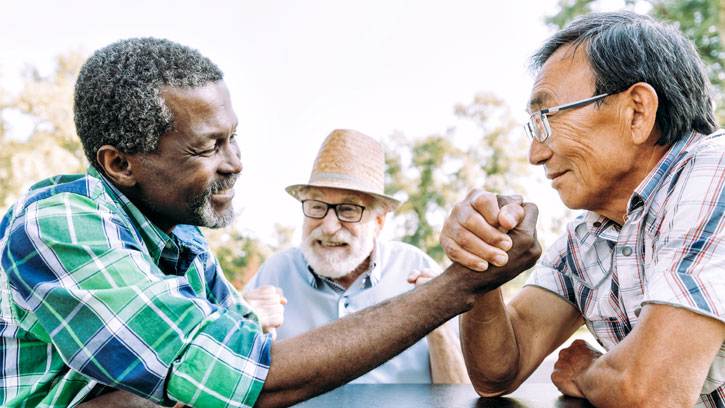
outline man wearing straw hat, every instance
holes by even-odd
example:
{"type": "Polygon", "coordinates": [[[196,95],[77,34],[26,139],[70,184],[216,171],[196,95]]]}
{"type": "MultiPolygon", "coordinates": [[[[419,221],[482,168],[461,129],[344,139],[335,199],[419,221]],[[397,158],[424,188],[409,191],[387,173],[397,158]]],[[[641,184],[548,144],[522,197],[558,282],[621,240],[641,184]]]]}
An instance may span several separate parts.
{"type": "MultiPolygon", "coordinates": [[[[244,297],[258,313],[263,325],[276,326],[277,339],[292,337],[405,292],[439,274],[440,268],[433,259],[416,247],[400,242],[380,242],[378,238],[385,222],[387,213],[396,209],[401,202],[384,194],[384,154],[381,144],[365,134],[352,130],[335,130],[324,141],[319,151],[308,183],[288,186],[286,192],[302,202],[303,228],[301,245],[276,254],[265,262],[247,286],[244,297]],[[286,302],[284,313],[282,302],[286,302]]],[[[443,325],[404,352],[354,381],[364,383],[459,383],[467,380],[459,339],[455,332],[456,320],[443,325]]]]}

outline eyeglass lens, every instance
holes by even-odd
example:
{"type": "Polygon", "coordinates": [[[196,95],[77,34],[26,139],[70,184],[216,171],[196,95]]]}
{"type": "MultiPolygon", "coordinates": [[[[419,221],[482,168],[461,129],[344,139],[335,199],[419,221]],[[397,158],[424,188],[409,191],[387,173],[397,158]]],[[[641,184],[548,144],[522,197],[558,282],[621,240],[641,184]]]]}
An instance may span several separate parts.
{"type": "Polygon", "coordinates": [[[538,141],[542,142],[548,138],[547,125],[544,121],[546,120],[544,115],[537,112],[531,116],[528,125],[527,132],[531,138],[535,139],[538,141]]]}

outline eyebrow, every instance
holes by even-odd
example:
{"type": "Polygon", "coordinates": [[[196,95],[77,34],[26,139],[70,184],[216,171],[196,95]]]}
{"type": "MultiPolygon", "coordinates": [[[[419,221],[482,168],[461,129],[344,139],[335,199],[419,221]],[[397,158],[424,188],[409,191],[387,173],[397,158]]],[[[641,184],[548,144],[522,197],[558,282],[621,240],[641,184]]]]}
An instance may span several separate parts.
{"type": "Polygon", "coordinates": [[[528,112],[532,112],[537,111],[548,102],[550,102],[552,98],[550,94],[545,92],[538,92],[531,98],[528,104],[527,109],[528,112]]]}

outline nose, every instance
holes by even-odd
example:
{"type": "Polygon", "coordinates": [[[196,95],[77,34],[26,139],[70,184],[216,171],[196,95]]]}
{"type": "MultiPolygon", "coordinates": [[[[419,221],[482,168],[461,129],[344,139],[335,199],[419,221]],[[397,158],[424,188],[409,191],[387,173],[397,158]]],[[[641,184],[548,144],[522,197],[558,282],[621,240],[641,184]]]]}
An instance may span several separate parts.
{"type": "Polygon", "coordinates": [[[241,172],[243,167],[241,160],[241,156],[239,148],[235,140],[232,140],[225,144],[225,152],[222,164],[220,166],[219,170],[221,173],[232,174],[237,174],[241,172]]]}
{"type": "Polygon", "coordinates": [[[547,144],[534,139],[531,143],[529,148],[529,152],[528,156],[530,164],[535,165],[540,165],[550,158],[552,154],[551,150],[547,144]]]}
{"type": "Polygon", "coordinates": [[[323,233],[328,234],[326,235],[331,235],[338,231],[342,227],[341,223],[337,217],[334,209],[330,208],[325,217],[320,221],[322,222],[321,226],[323,233]]]}

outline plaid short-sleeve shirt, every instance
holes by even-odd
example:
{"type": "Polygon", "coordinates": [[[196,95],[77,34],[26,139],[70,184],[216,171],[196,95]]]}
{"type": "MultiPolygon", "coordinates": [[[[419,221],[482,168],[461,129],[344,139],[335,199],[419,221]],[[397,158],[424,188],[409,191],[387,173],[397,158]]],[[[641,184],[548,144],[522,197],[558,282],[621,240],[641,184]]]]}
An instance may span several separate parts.
{"type": "Polygon", "coordinates": [[[268,371],[271,338],[262,334],[257,320],[239,294],[224,277],[199,228],[179,225],[169,236],[157,228],[119,191],[90,167],[87,175],[58,176],[39,183],[5,215],[0,224],[0,405],[4,407],[69,407],[114,389],[125,390],[166,406],[180,401],[192,406],[245,407],[254,405],[268,371]]]}
{"type": "MultiPolygon", "coordinates": [[[[637,323],[642,306],[648,303],[668,304],[725,321],[725,188],[725,133],[720,131],[708,136],[693,132],[673,146],[635,191],[629,202],[625,223],[620,225],[593,212],[585,213],[569,224],[566,233],[546,252],[526,284],[541,287],[558,294],[573,304],[582,314],[588,328],[604,348],[609,349],[624,339],[637,323]]],[[[725,402],[725,343],[711,365],[698,405],[704,407],[722,407],[725,402]]]]}

